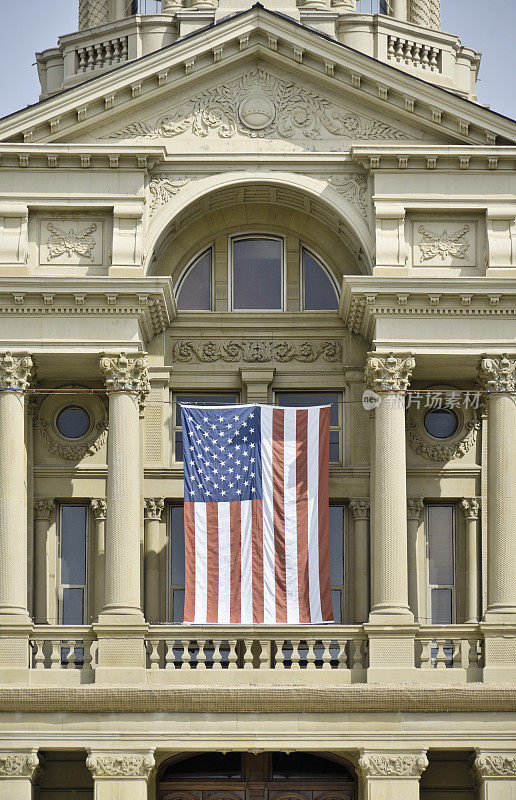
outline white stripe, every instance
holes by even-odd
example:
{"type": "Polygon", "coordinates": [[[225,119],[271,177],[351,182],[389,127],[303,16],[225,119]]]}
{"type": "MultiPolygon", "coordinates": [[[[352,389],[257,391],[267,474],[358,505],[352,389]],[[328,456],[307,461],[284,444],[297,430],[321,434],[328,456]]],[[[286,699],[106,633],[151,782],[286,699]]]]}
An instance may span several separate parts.
{"type": "Polygon", "coordinates": [[[264,594],[264,623],[276,623],[275,595],[275,560],[273,514],[272,462],[272,430],[273,408],[261,406],[261,447],[262,469],[263,519],[263,572],[264,594]]]}
{"type": "Polygon", "coordinates": [[[205,623],[207,615],[207,521],[206,504],[201,502],[194,502],[195,528],[195,606],[194,623],[205,623]]]}
{"type": "Polygon", "coordinates": [[[319,563],[318,499],[319,481],[319,408],[315,407],[308,410],[308,442],[307,453],[308,475],[308,548],[309,586],[310,618],[311,623],[317,623],[322,621],[322,616],[320,596],[319,563]]]}
{"type": "Polygon", "coordinates": [[[241,623],[246,624],[253,624],[252,585],[252,500],[241,501],[241,619],[241,623]]]}
{"type": "Polygon", "coordinates": [[[287,607],[287,623],[292,624],[299,623],[298,561],[297,540],[297,485],[296,462],[296,408],[289,408],[284,410],[284,504],[285,538],[286,595],[287,607]]]}
{"type": "Polygon", "coordinates": [[[229,502],[219,502],[218,507],[219,561],[219,581],[218,604],[218,623],[230,623],[230,599],[231,577],[230,531],[230,507],[229,502]]]}

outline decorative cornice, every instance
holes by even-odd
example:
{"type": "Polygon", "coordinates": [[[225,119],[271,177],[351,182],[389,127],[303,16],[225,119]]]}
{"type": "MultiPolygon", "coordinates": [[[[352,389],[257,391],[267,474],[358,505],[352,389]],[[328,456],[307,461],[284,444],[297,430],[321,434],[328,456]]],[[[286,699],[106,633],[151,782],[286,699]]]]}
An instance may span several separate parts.
{"type": "Polygon", "coordinates": [[[144,754],[124,753],[98,753],[89,749],[86,763],[92,774],[95,779],[101,778],[120,777],[140,777],[147,778],[155,765],[155,762],[152,751],[144,754]]]}
{"type": "Polygon", "coordinates": [[[369,519],[370,515],[370,498],[351,498],[349,501],[349,505],[351,509],[353,516],[354,520],[365,520],[369,519]]]}
{"type": "Polygon", "coordinates": [[[516,388],[516,358],[508,358],[507,354],[503,354],[500,358],[493,358],[487,357],[482,359],[479,371],[479,384],[489,391],[496,392],[514,392],[516,388]]]}
{"type": "Polygon", "coordinates": [[[7,389],[21,391],[26,391],[30,385],[31,379],[33,376],[33,363],[30,356],[13,356],[12,352],[7,351],[0,355],[0,389],[7,389]]]}
{"type": "Polygon", "coordinates": [[[465,498],[461,501],[460,505],[463,512],[466,520],[478,520],[479,516],[480,508],[480,502],[478,498],[465,498]]]}
{"type": "Polygon", "coordinates": [[[421,519],[421,515],[424,508],[424,503],[422,498],[412,497],[407,498],[407,519],[415,521],[419,521],[421,519]]]}
{"type": "Polygon", "coordinates": [[[262,339],[240,340],[204,341],[198,342],[186,340],[179,340],[174,343],[171,360],[181,362],[189,362],[196,360],[205,363],[210,363],[220,360],[227,362],[264,363],[274,361],[285,363],[296,361],[304,363],[310,363],[320,359],[330,363],[339,362],[342,358],[342,344],[335,340],[313,340],[309,341],[285,340],[277,341],[262,339]]]}
{"type": "Polygon", "coordinates": [[[161,515],[164,508],[164,498],[145,498],[145,503],[144,516],[145,520],[161,520],[161,515]]]}
{"type": "Polygon", "coordinates": [[[40,763],[36,751],[27,753],[0,752],[0,777],[6,777],[10,778],[21,777],[25,777],[32,778],[36,769],[40,763]]]}
{"type": "Polygon", "coordinates": [[[55,504],[54,498],[39,497],[34,499],[34,519],[49,520],[55,504]]]}
{"type": "Polygon", "coordinates": [[[107,390],[110,391],[131,392],[140,395],[149,393],[150,385],[148,376],[147,361],[145,354],[133,357],[123,352],[118,356],[103,356],[100,360],[100,366],[104,379],[107,390]]]}
{"type": "Polygon", "coordinates": [[[391,391],[398,392],[407,390],[415,363],[413,356],[398,357],[391,353],[385,357],[378,356],[374,354],[370,354],[367,361],[365,376],[367,386],[374,391],[391,391]]]}
{"type": "Polygon", "coordinates": [[[390,752],[388,753],[374,753],[363,750],[362,749],[358,763],[359,769],[364,777],[420,777],[423,772],[428,766],[429,763],[425,752],[407,754],[390,752]]]}
{"type": "Polygon", "coordinates": [[[473,769],[479,779],[490,777],[501,777],[516,778],[516,753],[487,753],[477,752],[473,765],[473,769]]]}
{"type": "Polygon", "coordinates": [[[92,498],[90,501],[90,505],[93,512],[94,516],[97,521],[101,521],[106,519],[107,511],[107,502],[105,498],[92,498]]]}

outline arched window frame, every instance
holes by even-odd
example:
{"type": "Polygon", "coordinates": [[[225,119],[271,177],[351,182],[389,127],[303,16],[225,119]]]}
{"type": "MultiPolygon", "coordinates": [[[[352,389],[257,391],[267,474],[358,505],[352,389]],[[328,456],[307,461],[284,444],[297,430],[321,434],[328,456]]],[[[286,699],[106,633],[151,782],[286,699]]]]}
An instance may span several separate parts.
{"type": "Polygon", "coordinates": [[[286,310],[286,243],[285,236],[281,234],[256,231],[243,231],[245,232],[235,233],[228,236],[228,310],[232,311],[258,313],[263,312],[269,313],[282,312],[286,310]],[[233,242],[246,239],[268,239],[281,242],[281,307],[277,309],[245,309],[241,308],[235,309],[234,299],[233,258],[233,242]]]}
{"type": "Polygon", "coordinates": [[[213,310],[214,305],[214,285],[213,276],[214,254],[214,246],[213,242],[208,245],[203,247],[190,259],[182,270],[176,281],[174,288],[174,295],[178,303],[181,290],[184,282],[189,272],[195,265],[198,260],[207,253],[210,252],[210,306],[208,310],[213,310]]]}
{"type": "MultiPolygon", "coordinates": [[[[331,269],[327,265],[321,257],[311,248],[306,245],[300,239],[299,252],[300,274],[300,311],[308,310],[305,307],[305,277],[304,254],[305,250],[320,266],[327,276],[334,290],[338,309],[340,298],[340,288],[331,269]]],[[[310,309],[310,311],[328,313],[329,309],[310,309]]]]}

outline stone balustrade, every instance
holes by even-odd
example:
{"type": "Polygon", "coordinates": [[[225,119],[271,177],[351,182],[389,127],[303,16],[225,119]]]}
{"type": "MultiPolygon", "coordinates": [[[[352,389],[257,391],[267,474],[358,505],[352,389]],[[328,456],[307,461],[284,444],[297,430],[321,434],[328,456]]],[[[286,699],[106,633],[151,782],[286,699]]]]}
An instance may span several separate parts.
{"type": "Polygon", "coordinates": [[[438,47],[433,47],[428,44],[424,44],[399,36],[389,35],[388,40],[387,59],[392,62],[399,64],[404,64],[415,68],[432,72],[442,72],[442,50],[438,47]]]}
{"type": "Polygon", "coordinates": [[[76,73],[85,73],[109,67],[124,62],[128,60],[128,36],[117,37],[80,47],[76,51],[76,73]]]}

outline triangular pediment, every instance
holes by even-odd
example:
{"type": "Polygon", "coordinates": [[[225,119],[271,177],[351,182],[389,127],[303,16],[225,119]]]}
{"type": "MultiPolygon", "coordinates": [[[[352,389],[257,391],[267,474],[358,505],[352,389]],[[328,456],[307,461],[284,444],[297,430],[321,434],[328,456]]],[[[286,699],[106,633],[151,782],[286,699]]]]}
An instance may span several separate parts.
{"type": "Polygon", "coordinates": [[[239,141],[239,151],[345,151],[351,144],[377,142],[436,144],[500,144],[516,142],[516,123],[484,108],[351,49],[288,18],[256,6],[250,10],[227,19],[145,57],[137,59],[0,121],[0,141],[38,143],[157,144],[173,152],[210,152],[227,150],[228,140],[239,141]]]}

